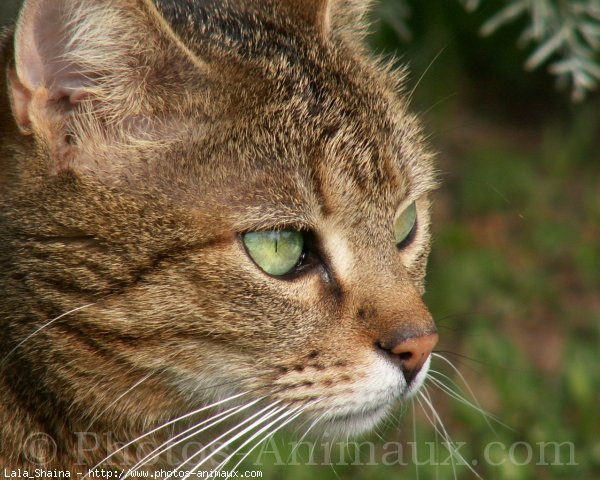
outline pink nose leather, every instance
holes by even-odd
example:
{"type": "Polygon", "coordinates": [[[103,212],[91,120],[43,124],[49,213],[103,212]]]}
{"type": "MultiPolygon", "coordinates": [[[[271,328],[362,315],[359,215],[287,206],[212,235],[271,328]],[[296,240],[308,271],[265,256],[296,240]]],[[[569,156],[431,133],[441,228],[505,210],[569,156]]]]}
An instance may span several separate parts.
{"type": "Polygon", "coordinates": [[[393,346],[389,351],[399,362],[403,372],[408,382],[419,372],[434,348],[438,341],[438,333],[431,334],[405,339],[393,346]]]}

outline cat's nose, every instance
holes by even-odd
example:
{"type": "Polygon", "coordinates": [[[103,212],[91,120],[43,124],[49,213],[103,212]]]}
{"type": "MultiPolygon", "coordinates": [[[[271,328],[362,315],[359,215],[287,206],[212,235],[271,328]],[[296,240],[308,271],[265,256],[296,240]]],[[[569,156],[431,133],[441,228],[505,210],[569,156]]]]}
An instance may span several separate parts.
{"type": "Polygon", "coordinates": [[[378,346],[382,349],[386,351],[393,361],[399,365],[408,385],[412,381],[419,372],[431,354],[432,350],[438,341],[438,333],[430,333],[424,335],[405,338],[392,342],[379,342],[378,346]]]}

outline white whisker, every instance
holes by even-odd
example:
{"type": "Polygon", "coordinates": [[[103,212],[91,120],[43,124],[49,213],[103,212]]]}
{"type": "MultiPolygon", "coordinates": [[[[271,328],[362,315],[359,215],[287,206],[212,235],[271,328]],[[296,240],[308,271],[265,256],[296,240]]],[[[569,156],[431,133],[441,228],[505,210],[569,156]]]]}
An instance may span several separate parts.
{"type": "MultiPolygon", "coordinates": [[[[499,418],[483,409],[479,404],[475,404],[471,402],[455,390],[454,390],[433,375],[428,378],[431,384],[447,395],[464,405],[478,412],[484,419],[492,431],[496,433],[490,421],[491,420],[509,429],[512,429],[500,420],[499,418]]],[[[451,382],[456,386],[456,384],[447,376],[440,372],[430,371],[430,374],[436,374],[445,378],[451,382]]]]}
{"type": "Polygon", "coordinates": [[[238,462],[228,473],[234,472],[240,465],[256,448],[282,428],[291,422],[304,412],[309,407],[319,400],[316,400],[303,406],[296,407],[290,411],[286,412],[275,420],[263,427],[250,438],[248,442],[252,440],[283,418],[291,414],[290,418],[285,421],[260,439],[251,449],[247,451],[244,455],[238,462]]]}
{"type": "Polygon", "coordinates": [[[259,425],[272,416],[286,408],[284,407],[275,407],[281,400],[276,400],[241,422],[230,429],[213,440],[196,452],[173,470],[165,478],[165,480],[171,477],[185,465],[189,463],[207,449],[219,441],[237,430],[244,425],[250,422],[255,418],[261,415],[264,415],[237,434],[232,438],[228,440],[216,450],[206,457],[200,462],[190,471],[185,475],[184,480],[187,478],[216,453],[229,444],[241,435],[254,428],[259,425]],[[272,409],[272,411],[265,414],[264,412],[269,410],[272,409]]]}
{"type": "Polygon", "coordinates": [[[410,92],[407,98],[407,104],[410,104],[413,96],[419,86],[425,77],[437,60],[443,53],[447,49],[444,46],[435,56],[428,65],[419,78],[410,92]]]}
{"type": "Polygon", "coordinates": [[[444,356],[438,353],[433,352],[432,355],[433,357],[438,358],[443,361],[454,371],[464,384],[472,398],[477,401],[473,391],[470,386],[463,374],[460,371],[453,363],[444,356]]]}
{"type": "Polygon", "coordinates": [[[89,472],[95,470],[105,462],[117,454],[140,440],[149,436],[167,427],[192,416],[222,404],[236,399],[244,395],[247,395],[247,392],[242,392],[200,408],[169,421],[141,435],[122,446],[110,454],[98,463],[85,474],[81,479],[82,480],[89,476],[89,472]]]}
{"type": "MultiPolygon", "coordinates": [[[[247,439],[233,452],[222,462],[215,468],[215,471],[220,471],[231,459],[236,454],[244,447],[253,440],[259,435],[267,428],[274,423],[302,408],[303,411],[306,407],[301,407],[301,406],[286,412],[277,419],[253,434],[252,436],[247,439]]],[[[245,455],[242,459],[242,462],[246,457],[245,455]]]]}
{"type": "MultiPolygon", "coordinates": [[[[414,398],[415,397],[411,398],[412,412],[413,433],[414,449],[413,455],[418,459],[417,448],[417,433],[416,418],[414,398]]],[[[415,480],[419,480],[419,462],[415,462],[415,471],[416,475],[415,480]]]]}
{"type": "MultiPolygon", "coordinates": [[[[514,431],[511,427],[504,423],[497,417],[488,412],[482,407],[469,384],[464,376],[452,362],[444,356],[438,353],[432,353],[433,356],[442,360],[454,371],[461,380],[465,386],[474,403],[473,407],[480,413],[482,414],[486,422],[492,431],[492,432],[497,433],[489,421],[490,419],[510,430],[514,431]]],[[[457,390],[460,390],[457,384],[446,375],[441,372],[435,372],[438,374],[446,378],[457,387],[457,390]]],[[[469,402],[464,397],[463,398],[464,401],[469,402]]]]}
{"type": "MultiPolygon", "coordinates": [[[[436,422],[440,429],[439,431],[447,444],[452,459],[456,456],[476,477],[482,480],[482,478],[456,449],[453,448],[455,444],[451,437],[444,426],[442,421],[434,407],[427,391],[423,391],[419,395],[427,405],[436,420],[436,422]]],[[[455,472],[455,464],[452,460],[453,469],[455,472]]],[[[434,428],[438,429],[435,425],[434,428]]]]}
{"type": "Polygon", "coordinates": [[[300,438],[299,440],[295,442],[296,444],[290,453],[289,458],[291,457],[299,446],[307,436],[312,429],[318,424],[318,422],[322,420],[329,412],[328,410],[325,410],[322,414],[315,419],[304,433],[300,438]]]}
{"type": "Polygon", "coordinates": [[[232,407],[190,427],[182,432],[176,435],[160,445],[130,468],[126,475],[120,479],[124,480],[129,476],[129,472],[135,471],[144,465],[150,462],[165,452],[186,441],[198,434],[209,429],[236,414],[252,406],[263,398],[259,398],[247,404],[232,407]]]}
{"type": "Polygon", "coordinates": [[[141,379],[136,382],[129,388],[112,401],[109,405],[102,410],[102,411],[95,415],[87,427],[85,431],[89,431],[98,418],[102,416],[105,413],[113,406],[129,393],[153,375],[155,374],[155,372],[151,372],[145,376],[141,379]]]}
{"type": "MultiPolygon", "coordinates": [[[[230,459],[255,438],[266,429],[283,418],[290,415],[291,411],[284,411],[277,418],[266,425],[253,434],[247,439],[237,448],[233,452],[227,456],[225,460],[215,467],[214,470],[218,472],[223,468],[230,459]]],[[[287,407],[282,407],[275,413],[279,413],[287,407]]],[[[252,429],[248,427],[244,433],[248,433],[248,431],[252,429]]],[[[240,437],[242,432],[240,432],[237,437],[240,437]]],[[[264,422],[264,418],[259,424],[264,422]]],[[[252,428],[253,428],[258,425],[253,425],[252,428]]],[[[224,447],[220,447],[219,451],[220,450],[224,447]]],[[[274,415],[270,415],[269,418],[273,416],[274,415]]]]}
{"type": "Polygon", "coordinates": [[[32,333],[26,337],[20,342],[11,350],[4,357],[0,363],[0,373],[9,357],[25,343],[30,339],[41,331],[49,326],[55,322],[71,314],[89,307],[95,305],[95,303],[91,303],[73,309],[60,315],[57,317],[45,323],[37,329],[32,333]]]}
{"type": "Polygon", "coordinates": [[[438,415],[430,401],[429,402],[422,391],[418,393],[417,400],[428,420],[433,427],[436,434],[436,443],[437,441],[437,435],[441,436],[443,440],[447,445],[447,447],[451,455],[450,457],[454,478],[457,479],[456,471],[456,467],[454,459],[454,455],[452,449],[453,444],[448,435],[438,415]],[[425,402],[428,408],[426,409],[421,400],[425,402]],[[427,413],[428,409],[432,416],[427,413]]]}

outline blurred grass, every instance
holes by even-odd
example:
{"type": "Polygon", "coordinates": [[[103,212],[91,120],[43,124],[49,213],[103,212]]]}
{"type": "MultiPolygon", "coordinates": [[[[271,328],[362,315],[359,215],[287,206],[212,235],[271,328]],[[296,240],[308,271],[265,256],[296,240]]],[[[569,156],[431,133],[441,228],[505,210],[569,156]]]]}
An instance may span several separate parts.
{"type": "MultiPolygon", "coordinates": [[[[528,74],[521,69],[525,55],[514,47],[515,37],[509,28],[484,41],[477,36],[478,25],[500,2],[492,1],[476,15],[469,15],[454,1],[414,2],[411,24],[415,40],[404,45],[388,20],[375,18],[372,46],[383,54],[395,53],[412,68],[408,89],[416,88],[412,108],[421,111],[439,156],[438,161],[443,186],[434,198],[434,242],[428,277],[427,302],[438,321],[442,340],[439,347],[463,373],[479,402],[510,428],[496,424],[493,431],[478,412],[430,388],[434,402],[452,438],[465,444],[460,451],[468,460],[478,459],[476,470],[482,478],[510,480],[578,479],[597,480],[600,475],[600,102],[597,94],[580,105],[570,105],[567,94],[555,91],[552,79],[543,72],[528,74]],[[484,447],[494,441],[508,448],[516,442],[573,442],[576,465],[542,465],[538,454],[527,462],[522,449],[516,461],[509,461],[506,450],[496,449],[491,459],[505,462],[494,466],[483,460],[484,447]]],[[[409,478],[455,478],[451,465],[348,465],[278,466],[276,456],[265,454],[260,467],[268,478],[302,479],[367,478],[372,479],[409,478]]],[[[384,442],[412,442],[415,434],[423,457],[432,442],[437,442],[441,462],[447,457],[440,440],[422,413],[418,413],[416,433],[412,431],[411,409],[396,423],[370,438],[379,448],[375,458],[382,459],[384,442]]],[[[460,379],[438,359],[432,368],[445,373],[465,389],[460,379]]],[[[14,14],[14,2],[3,0],[0,6],[0,19],[14,14]]],[[[456,478],[476,478],[466,467],[457,465],[456,478]]],[[[384,0],[385,12],[394,11],[395,0],[384,0]]],[[[281,436],[275,440],[281,448],[294,437],[281,436]]]]}

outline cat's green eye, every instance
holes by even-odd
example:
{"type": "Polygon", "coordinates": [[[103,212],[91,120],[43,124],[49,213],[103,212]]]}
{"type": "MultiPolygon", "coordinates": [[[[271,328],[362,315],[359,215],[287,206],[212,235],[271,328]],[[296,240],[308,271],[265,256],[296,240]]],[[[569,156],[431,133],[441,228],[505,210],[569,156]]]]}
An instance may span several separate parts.
{"type": "Polygon", "coordinates": [[[298,264],[302,257],[304,248],[304,237],[302,233],[298,231],[285,231],[255,232],[247,233],[243,235],[243,240],[248,253],[257,265],[269,275],[278,276],[282,276],[291,273],[298,264]]]}
{"type": "Polygon", "coordinates": [[[412,202],[397,218],[394,227],[395,241],[398,248],[402,248],[408,244],[412,238],[416,224],[417,212],[416,203],[412,202]]]}

